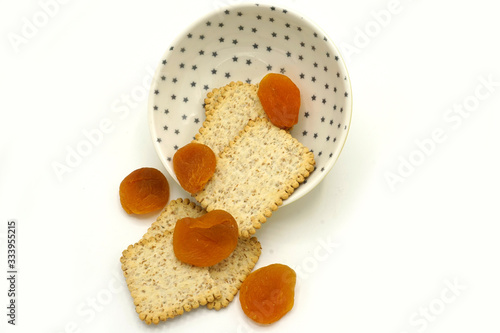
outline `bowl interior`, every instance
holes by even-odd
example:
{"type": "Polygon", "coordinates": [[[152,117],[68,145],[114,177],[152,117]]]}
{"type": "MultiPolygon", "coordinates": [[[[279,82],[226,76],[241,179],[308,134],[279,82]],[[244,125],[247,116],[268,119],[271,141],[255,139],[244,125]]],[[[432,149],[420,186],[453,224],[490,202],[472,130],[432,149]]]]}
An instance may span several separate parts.
{"type": "Polygon", "coordinates": [[[289,204],[307,193],[322,180],[337,160],[346,139],[351,119],[351,86],[345,65],[337,48],[321,29],[304,17],[285,9],[261,4],[257,5],[237,5],[211,13],[193,24],[173,42],[162,58],[153,78],[148,107],[150,128],[156,151],[170,175],[177,181],[172,165],[172,158],[176,150],[193,140],[205,118],[204,99],[209,91],[235,81],[257,83],[269,72],[286,74],[301,90],[301,105],[298,124],[293,127],[291,134],[315,153],[316,168],[307,179],[282,205],[289,204]]]}

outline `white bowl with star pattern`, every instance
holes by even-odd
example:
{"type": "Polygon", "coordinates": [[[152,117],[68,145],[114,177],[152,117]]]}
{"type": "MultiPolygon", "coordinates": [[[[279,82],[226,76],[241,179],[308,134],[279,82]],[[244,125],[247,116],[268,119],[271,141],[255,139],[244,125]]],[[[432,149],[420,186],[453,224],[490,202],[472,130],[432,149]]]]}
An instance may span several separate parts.
{"type": "Polygon", "coordinates": [[[282,205],[287,205],[303,196],[320,183],[332,168],[339,156],[346,140],[351,120],[352,105],[351,86],[346,67],[338,49],[324,31],[311,21],[289,10],[262,4],[241,4],[218,10],[196,21],[169,46],[162,58],[153,78],[148,104],[149,123],[154,146],[163,164],[173,179],[177,181],[173,170],[172,159],[177,149],[192,141],[205,119],[204,99],[209,91],[235,81],[257,83],[267,74],[273,72],[285,74],[297,85],[301,93],[301,104],[298,122],[290,133],[314,153],[316,164],[315,170],[310,175],[282,205]]]}

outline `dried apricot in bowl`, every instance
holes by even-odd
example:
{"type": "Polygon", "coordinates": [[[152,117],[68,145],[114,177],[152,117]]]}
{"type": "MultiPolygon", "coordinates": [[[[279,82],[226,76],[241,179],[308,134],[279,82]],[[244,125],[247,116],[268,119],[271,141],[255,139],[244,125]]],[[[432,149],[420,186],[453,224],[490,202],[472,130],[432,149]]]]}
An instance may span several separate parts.
{"type": "Polygon", "coordinates": [[[233,252],[237,245],[239,232],[237,223],[231,214],[223,210],[214,210],[197,218],[192,218],[188,217],[178,220],[175,226],[173,236],[173,245],[174,253],[180,261],[199,267],[206,267],[214,265],[228,257],[233,252]]]}
{"type": "Polygon", "coordinates": [[[271,265],[263,267],[251,273],[243,282],[241,286],[239,299],[244,313],[251,319],[260,324],[270,324],[278,320],[291,310],[294,304],[294,295],[296,280],[296,274],[294,270],[287,266],[282,264],[271,264],[271,265]]]}
{"type": "Polygon", "coordinates": [[[173,156],[173,164],[174,172],[182,188],[192,194],[196,193],[202,190],[215,171],[216,163],[216,157],[211,148],[203,144],[192,142],[180,148],[173,156]]]}
{"type": "Polygon", "coordinates": [[[282,74],[270,73],[263,77],[259,84],[258,93],[257,93],[264,110],[271,121],[274,125],[283,129],[288,129],[297,124],[300,106],[300,91],[290,78],[282,74]]]}
{"type": "Polygon", "coordinates": [[[170,192],[169,191],[169,184],[165,176],[158,169],[145,167],[135,170],[123,179],[119,188],[120,201],[123,208],[128,214],[146,214],[163,208],[168,202],[170,192]]]}

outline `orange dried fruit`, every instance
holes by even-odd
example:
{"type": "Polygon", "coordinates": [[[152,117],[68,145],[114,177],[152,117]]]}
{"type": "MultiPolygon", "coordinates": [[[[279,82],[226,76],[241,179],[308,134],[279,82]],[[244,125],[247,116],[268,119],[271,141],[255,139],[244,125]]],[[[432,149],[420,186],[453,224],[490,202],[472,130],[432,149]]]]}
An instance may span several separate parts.
{"type": "Polygon", "coordinates": [[[239,297],[242,309],[249,318],[260,324],[270,324],[278,320],[291,310],[294,304],[294,295],[296,280],[296,275],[295,271],[286,265],[280,264],[271,264],[271,265],[263,267],[251,273],[242,283],[239,297]]]}
{"type": "Polygon", "coordinates": [[[196,193],[202,190],[215,171],[216,163],[216,157],[211,148],[203,144],[192,142],[181,148],[173,155],[173,164],[174,172],[182,188],[192,194],[196,193]]]}
{"type": "Polygon", "coordinates": [[[214,265],[228,257],[233,252],[237,245],[239,232],[237,223],[231,214],[223,210],[214,210],[197,218],[192,218],[188,217],[178,220],[175,226],[173,236],[173,247],[176,257],[181,261],[199,267],[206,267],[214,265]]]}
{"type": "Polygon", "coordinates": [[[146,214],[163,208],[168,202],[170,192],[168,181],[162,172],[154,168],[145,167],[135,170],[123,179],[119,188],[120,201],[123,208],[128,214],[146,214]]]}
{"type": "Polygon", "coordinates": [[[274,125],[283,129],[288,129],[292,127],[298,122],[298,118],[301,100],[300,97],[300,91],[290,78],[283,74],[269,73],[260,81],[257,94],[265,112],[274,125]]]}

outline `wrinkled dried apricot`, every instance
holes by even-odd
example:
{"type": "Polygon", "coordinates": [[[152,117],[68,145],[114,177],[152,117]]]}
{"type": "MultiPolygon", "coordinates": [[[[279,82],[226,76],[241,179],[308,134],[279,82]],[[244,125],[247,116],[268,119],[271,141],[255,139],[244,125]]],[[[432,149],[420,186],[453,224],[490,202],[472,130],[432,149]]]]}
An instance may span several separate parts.
{"type": "Polygon", "coordinates": [[[214,210],[198,218],[192,218],[188,217],[178,220],[175,226],[173,236],[173,245],[174,253],[180,261],[196,266],[205,267],[214,265],[226,258],[233,252],[237,245],[238,241],[238,226],[233,216],[229,213],[223,210],[214,210]]]}
{"type": "Polygon", "coordinates": [[[273,73],[269,73],[260,81],[258,91],[258,96],[264,110],[272,123],[276,126],[284,129],[288,129],[292,127],[298,122],[298,118],[300,106],[300,91],[290,78],[282,74],[273,73]]]}
{"type": "Polygon", "coordinates": [[[146,168],[148,167],[135,170],[123,179],[119,188],[120,201],[123,208],[128,214],[146,214],[163,208],[168,202],[170,192],[169,191],[169,184],[165,176],[158,170],[154,168],[146,168]]]}
{"type": "Polygon", "coordinates": [[[196,193],[202,190],[215,171],[216,163],[216,157],[211,148],[203,144],[192,142],[181,148],[173,155],[173,164],[174,172],[182,188],[192,194],[196,193]]]}
{"type": "Polygon", "coordinates": [[[251,319],[260,324],[270,324],[278,320],[291,310],[294,304],[294,293],[296,281],[296,275],[295,271],[286,265],[278,264],[271,264],[271,265],[263,267],[251,273],[243,282],[241,286],[239,299],[244,313],[251,319]]]}

